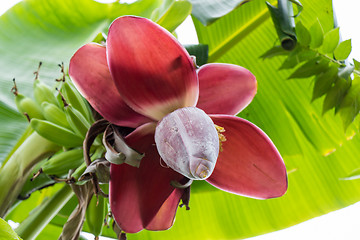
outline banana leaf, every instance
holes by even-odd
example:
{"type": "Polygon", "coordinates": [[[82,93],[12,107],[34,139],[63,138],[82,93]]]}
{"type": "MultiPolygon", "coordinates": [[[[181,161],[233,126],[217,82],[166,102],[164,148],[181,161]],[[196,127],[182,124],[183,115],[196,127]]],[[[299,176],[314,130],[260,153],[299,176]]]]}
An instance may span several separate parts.
{"type": "MultiPolygon", "coordinates": [[[[289,177],[289,189],[285,196],[277,199],[265,200],[255,200],[215,190],[203,184],[194,187],[190,203],[191,210],[179,209],[174,226],[169,231],[157,232],[143,231],[137,234],[132,234],[129,239],[170,239],[175,236],[179,239],[241,239],[285,228],[309,219],[352,204],[360,200],[360,191],[358,187],[358,180],[348,181],[343,180],[355,169],[359,168],[360,163],[358,159],[360,139],[354,124],[344,133],[340,117],[331,113],[322,116],[321,99],[311,103],[313,79],[287,80],[292,70],[278,70],[285,57],[280,56],[269,60],[263,60],[259,57],[277,43],[277,36],[265,3],[259,0],[252,0],[206,27],[194,19],[200,43],[209,45],[209,62],[225,62],[241,65],[251,70],[258,79],[258,93],[251,104],[240,116],[253,122],[268,134],[280,151],[287,166],[289,177]]],[[[2,126],[27,126],[24,118],[16,113],[11,92],[12,78],[16,78],[19,89],[23,94],[31,95],[32,89],[33,73],[39,62],[43,61],[40,77],[50,85],[61,75],[57,65],[63,61],[66,65],[73,52],[82,45],[92,40],[100,31],[104,31],[112,20],[123,13],[150,17],[152,8],[156,8],[157,1],[142,0],[136,3],[120,7],[115,5],[98,3],[88,0],[51,0],[29,0],[20,3],[0,17],[0,62],[1,66],[0,85],[0,106],[7,111],[0,111],[0,119],[7,119],[2,126]]],[[[311,26],[317,17],[326,32],[333,27],[332,3],[328,0],[302,0],[304,9],[299,17],[306,28],[311,26]]],[[[4,127],[0,131],[0,141],[9,143],[8,147],[0,150],[8,153],[20,134],[2,134],[10,130],[4,127]]],[[[48,239],[54,228],[59,232],[61,224],[52,222],[37,239],[48,239]]],[[[116,237],[110,229],[105,229],[102,235],[116,237]]],[[[23,206],[21,202],[18,211],[23,206]]],[[[269,1],[274,5],[276,1],[269,1]]]]}

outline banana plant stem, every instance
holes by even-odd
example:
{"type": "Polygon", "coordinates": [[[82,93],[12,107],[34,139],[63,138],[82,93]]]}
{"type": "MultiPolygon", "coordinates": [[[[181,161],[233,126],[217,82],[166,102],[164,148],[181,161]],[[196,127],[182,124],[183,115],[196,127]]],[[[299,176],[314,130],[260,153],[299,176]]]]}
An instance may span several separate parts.
{"type": "Polygon", "coordinates": [[[40,161],[56,152],[61,148],[57,145],[45,139],[39,135],[34,131],[13,153],[6,163],[2,167],[0,171],[0,217],[4,217],[10,208],[16,200],[24,184],[32,170],[33,167],[40,161]]]}
{"type": "Polygon", "coordinates": [[[8,155],[3,161],[2,163],[2,167],[0,167],[0,172],[1,170],[1,169],[6,163],[12,155],[17,149],[17,148],[21,146],[21,145],[27,138],[28,137],[34,132],[30,124],[28,124],[24,132],[20,138],[17,142],[16,144],[12,149],[8,155]]]}
{"type": "Polygon", "coordinates": [[[66,185],[62,188],[49,199],[44,202],[33,211],[30,216],[23,221],[15,231],[18,235],[24,239],[30,240],[35,239],[40,233],[55,216],[62,208],[71,198],[74,194],[74,193],[69,185],[66,185]]]}

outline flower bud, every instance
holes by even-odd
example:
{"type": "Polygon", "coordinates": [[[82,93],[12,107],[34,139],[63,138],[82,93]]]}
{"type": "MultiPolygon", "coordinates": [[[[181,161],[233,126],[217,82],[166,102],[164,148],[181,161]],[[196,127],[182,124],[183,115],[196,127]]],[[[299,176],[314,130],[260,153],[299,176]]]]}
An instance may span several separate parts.
{"type": "Polygon", "coordinates": [[[162,159],[169,167],[190,179],[201,180],[208,178],[213,172],[219,152],[219,140],[217,131],[211,118],[203,111],[195,107],[187,107],[185,108],[178,109],[164,117],[157,125],[155,133],[155,140],[158,151],[162,159]]]}

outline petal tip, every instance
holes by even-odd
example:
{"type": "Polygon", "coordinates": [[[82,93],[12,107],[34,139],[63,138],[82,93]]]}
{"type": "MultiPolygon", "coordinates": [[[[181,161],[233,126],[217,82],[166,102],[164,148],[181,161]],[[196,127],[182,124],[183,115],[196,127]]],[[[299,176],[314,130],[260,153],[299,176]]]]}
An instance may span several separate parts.
{"type": "Polygon", "coordinates": [[[256,94],[257,90],[257,81],[255,76],[247,69],[237,65],[221,63],[210,63],[202,66],[198,72],[200,92],[199,99],[197,107],[202,109],[209,114],[224,114],[235,115],[248,106],[256,94]]]}

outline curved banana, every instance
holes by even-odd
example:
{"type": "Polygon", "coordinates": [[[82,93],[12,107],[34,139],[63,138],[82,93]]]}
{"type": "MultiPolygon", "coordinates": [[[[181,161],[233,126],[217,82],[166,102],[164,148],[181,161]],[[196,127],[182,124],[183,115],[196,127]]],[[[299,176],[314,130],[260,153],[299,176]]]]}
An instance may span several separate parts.
{"type": "Polygon", "coordinates": [[[40,107],[34,100],[19,93],[16,93],[15,99],[15,103],[20,113],[21,113],[27,117],[28,119],[29,120],[33,118],[44,119],[41,108],[40,107]]]}
{"type": "Polygon", "coordinates": [[[74,132],[81,137],[85,137],[86,134],[88,130],[91,126],[90,122],[89,122],[81,112],[76,109],[71,105],[68,105],[64,107],[64,109],[66,117],[67,120],[74,132]]]}
{"type": "Polygon", "coordinates": [[[68,122],[65,112],[56,105],[48,102],[43,102],[41,105],[41,106],[45,119],[56,124],[64,127],[69,129],[71,128],[68,122]]]}
{"type": "Polygon", "coordinates": [[[58,105],[58,102],[55,96],[55,91],[54,91],[47,85],[42,82],[38,79],[35,79],[34,84],[34,97],[36,102],[40,105],[44,102],[52,103],[53,104],[58,105]]]}
{"type": "Polygon", "coordinates": [[[31,119],[30,123],[32,127],[38,134],[47,139],[59,145],[66,147],[73,147],[82,146],[83,138],[75,134],[75,133],[68,129],[51,122],[44,120],[34,118],[32,119],[31,119]]]}
{"type": "Polygon", "coordinates": [[[94,234],[96,237],[100,235],[101,234],[104,223],[104,219],[106,214],[106,204],[104,196],[98,195],[98,200],[95,194],[90,201],[88,207],[86,211],[86,217],[85,215],[86,222],[89,228],[90,233],[94,234]]]}
{"type": "Polygon", "coordinates": [[[68,173],[70,169],[73,169],[77,168],[84,162],[83,157],[83,152],[82,148],[77,148],[58,153],[53,156],[47,161],[42,165],[42,171],[48,175],[53,175],[60,176],[64,175],[68,173]]]}
{"type": "Polygon", "coordinates": [[[19,112],[25,116],[28,120],[29,121],[33,118],[43,119],[44,118],[40,107],[34,100],[19,93],[17,87],[16,82],[14,77],[13,81],[14,85],[12,89],[11,90],[12,92],[15,96],[15,103],[17,107],[19,112]]]}
{"type": "Polygon", "coordinates": [[[63,84],[61,88],[61,92],[66,100],[71,105],[85,116],[88,121],[93,122],[94,120],[89,106],[86,101],[73,85],[69,82],[71,81],[67,79],[63,84]]]}

